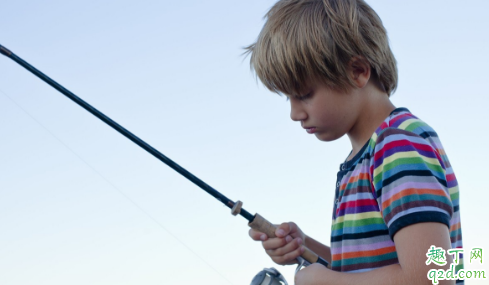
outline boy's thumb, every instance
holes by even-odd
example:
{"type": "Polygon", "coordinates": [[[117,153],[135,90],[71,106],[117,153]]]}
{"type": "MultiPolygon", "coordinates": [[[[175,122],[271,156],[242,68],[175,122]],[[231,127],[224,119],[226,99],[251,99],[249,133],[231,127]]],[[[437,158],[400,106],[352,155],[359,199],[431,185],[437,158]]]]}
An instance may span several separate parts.
{"type": "Polygon", "coordinates": [[[290,232],[292,228],[292,227],[291,223],[282,223],[282,224],[278,226],[275,232],[276,236],[282,238],[288,235],[290,232]]]}

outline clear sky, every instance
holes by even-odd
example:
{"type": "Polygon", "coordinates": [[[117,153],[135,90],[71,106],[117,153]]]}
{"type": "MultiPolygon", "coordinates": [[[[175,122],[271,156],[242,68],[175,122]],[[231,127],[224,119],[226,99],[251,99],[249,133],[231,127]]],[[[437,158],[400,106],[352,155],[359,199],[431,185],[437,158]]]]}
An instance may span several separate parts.
{"type": "MultiPolygon", "coordinates": [[[[311,236],[328,244],[336,171],[351,149],[347,137],[331,143],[320,142],[289,119],[289,106],[285,99],[267,91],[250,72],[248,59],[242,56],[243,48],[255,40],[263,24],[263,16],[275,1],[267,0],[228,1],[85,1],[25,0],[3,2],[0,11],[0,43],[115,120],[231,199],[243,201],[245,210],[258,212],[273,222],[295,221],[311,236]]],[[[253,276],[264,267],[274,266],[259,244],[249,240],[247,223],[242,217],[233,217],[226,207],[6,57],[0,57],[0,284],[94,284],[249,284],[253,276]]],[[[464,247],[482,247],[489,251],[487,220],[484,212],[488,206],[487,125],[489,45],[488,1],[420,1],[369,0],[387,28],[399,70],[399,88],[392,98],[396,106],[407,107],[438,131],[460,182],[464,247]]],[[[294,267],[278,267],[292,284],[294,267]]]]}

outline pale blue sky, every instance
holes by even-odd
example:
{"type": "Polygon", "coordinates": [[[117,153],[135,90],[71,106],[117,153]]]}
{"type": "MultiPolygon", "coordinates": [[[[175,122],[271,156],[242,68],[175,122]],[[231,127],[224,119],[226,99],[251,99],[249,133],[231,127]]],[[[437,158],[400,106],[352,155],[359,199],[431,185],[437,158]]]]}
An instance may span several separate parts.
{"type": "MultiPolygon", "coordinates": [[[[3,2],[0,14],[0,43],[72,91],[233,200],[242,200],[247,211],[260,213],[272,222],[295,221],[311,236],[328,244],[332,200],[337,167],[351,151],[346,137],[331,143],[321,143],[290,120],[288,102],[260,86],[250,72],[248,61],[241,56],[243,47],[254,41],[263,24],[262,16],[275,1],[264,0],[230,1],[25,1],[3,2]]],[[[230,211],[214,199],[7,58],[1,56],[0,61],[0,234],[0,284],[248,284],[259,270],[273,265],[259,245],[248,238],[246,220],[230,215],[230,211]]],[[[489,47],[487,1],[377,1],[368,1],[379,14],[387,29],[399,69],[399,87],[392,99],[397,106],[407,107],[437,130],[452,162],[461,186],[461,209],[465,247],[489,247],[483,212],[489,199],[487,181],[487,117],[488,93],[486,85],[489,47]]],[[[292,283],[294,267],[279,267],[292,283]]]]}

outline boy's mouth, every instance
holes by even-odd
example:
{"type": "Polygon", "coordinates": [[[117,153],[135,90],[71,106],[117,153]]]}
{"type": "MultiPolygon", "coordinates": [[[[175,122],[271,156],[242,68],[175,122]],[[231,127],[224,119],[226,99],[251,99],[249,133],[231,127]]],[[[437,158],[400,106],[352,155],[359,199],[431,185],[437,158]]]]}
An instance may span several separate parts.
{"type": "Polygon", "coordinates": [[[305,127],[305,128],[307,132],[307,133],[312,134],[314,134],[316,131],[316,127],[305,127]]]}

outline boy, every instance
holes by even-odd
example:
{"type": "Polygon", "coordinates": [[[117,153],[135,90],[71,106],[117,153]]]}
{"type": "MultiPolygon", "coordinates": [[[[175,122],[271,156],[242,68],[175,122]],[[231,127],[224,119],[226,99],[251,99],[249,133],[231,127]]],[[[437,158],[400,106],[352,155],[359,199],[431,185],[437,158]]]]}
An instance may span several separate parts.
{"type": "MultiPolygon", "coordinates": [[[[389,47],[386,32],[377,14],[362,0],[279,0],[268,13],[267,20],[256,43],[247,48],[251,56],[251,64],[263,84],[272,91],[286,95],[291,105],[291,119],[300,123],[305,130],[322,141],[335,140],[347,134],[353,149],[338,171],[331,234],[331,247],[322,244],[303,233],[293,222],[280,224],[276,231],[277,238],[269,238],[264,234],[250,229],[250,238],[262,242],[267,254],[278,264],[293,264],[306,247],[330,262],[330,269],[315,263],[296,273],[296,284],[432,284],[427,275],[430,269],[449,269],[453,261],[450,254],[446,254],[446,265],[439,266],[427,261],[427,253],[432,245],[448,250],[462,247],[458,200],[458,185],[451,166],[435,131],[404,108],[396,108],[388,98],[397,87],[396,61],[389,47]]],[[[439,284],[455,284],[455,280],[444,280],[439,284]]],[[[463,263],[459,258],[457,268],[461,268],[463,263]]],[[[457,280],[457,284],[463,284],[463,280],[457,280]]]]}

